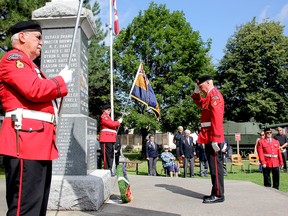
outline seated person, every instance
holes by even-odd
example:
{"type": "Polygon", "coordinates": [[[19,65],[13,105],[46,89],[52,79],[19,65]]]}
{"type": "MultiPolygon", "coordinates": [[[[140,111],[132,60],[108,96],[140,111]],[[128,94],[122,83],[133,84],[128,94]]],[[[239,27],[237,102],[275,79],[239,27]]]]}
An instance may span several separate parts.
{"type": "Polygon", "coordinates": [[[164,145],[164,152],[161,153],[161,157],[164,169],[165,167],[169,173],[171,178],[172,176],[173,178],[173,172],[175,173],[175,177],[178,177],[179,168],[178,167],[175,163],[175,159],[174,155],[170,152],[169,151],[169,147],[168,145],[164,145]]]}

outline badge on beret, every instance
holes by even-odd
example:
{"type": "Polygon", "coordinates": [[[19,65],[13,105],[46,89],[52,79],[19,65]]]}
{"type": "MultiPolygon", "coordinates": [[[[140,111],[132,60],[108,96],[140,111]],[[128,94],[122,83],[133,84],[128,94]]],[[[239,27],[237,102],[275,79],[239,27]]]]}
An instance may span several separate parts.
{"type": "Polygon", "coordinates": [[[16,63],[16,67],[19,68],[24,68],[24,63],[19,60],[17,60],[16,63]]]}
{"type": "Polygon", "coordinates": [[[10,54],[7,58],[7,60],[10,60],[8,61],[12,60],[21,59],[23,56],[21,54],[15,53],[10,54]]]}
{"type": "Polygon", "coordinates": [[[213,106],[216,106],[217,105],[217,101],[214,101],[213,104],[213,106]]]}

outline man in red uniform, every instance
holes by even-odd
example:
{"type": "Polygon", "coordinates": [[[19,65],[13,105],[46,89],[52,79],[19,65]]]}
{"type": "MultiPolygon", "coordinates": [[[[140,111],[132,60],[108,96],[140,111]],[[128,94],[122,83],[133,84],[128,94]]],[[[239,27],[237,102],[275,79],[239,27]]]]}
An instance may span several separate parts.
{"type": "Polygon", "coordinates": [[[262,166],[263,175],[264,179],[264,186],[267,187],[271,187],[271,179],[270,174],[272,171],[273,183],[273,188],[279,190],[279,184],[280,174],[279,167],[283,165],[283,161],[281,152],[280,147],[280,143],[276,139],[272,138],[272,132],[270,128],[266,128],[265,130],[264,128],[265,135],[265,139],[260,139],[258,142],[257,146],[257,150],[260,162],[262,166]]]}
{"type": "Polygon", "coordinates": [[[114,156],[114,145],[116,141],[117,135],[117,127],[120,126],[121,122],[122,122],[122,118],[121,118],[117,121],[113,121],[110,116],[111,110],[111,109],[110,105],[104,105],[103,108],[103,112],[100,118],[100,131],[101,129],[100,138],[100,144],[102,152],[102,155],[104,163],[104,169],[109,169],[111,170],[113,162],[114,156]]]}
{"type": "Polygon", "coordinates": [[[209,165],[212,183],[211,195],[203,197],[203,203],[209,203],[224,202],[224,185],[223,162],[223,158],[222,153],[220,150],[220,143],[224,142],[223,117],[224,119],[224,100],[222,94],[214,87],[212,77],[206,75],[199,78],[196,83],[194,92],[192,95],[192,97],[197,106],[201,107],[201,118],[200,116],[201,128],[198,137],[197,143],[201,144],[205,144],[205,150],[207,158],[209,165]],[[200,90],[205,96],[206,97],[201,97],[200,90]]]}
{"type": "Polygon", "coordinates": [[[0,98],[5,115],[0,134],[0,154],[4,156],[4,160],[6,180],[6,198],[8,209],[7,216],[32,215],[42,216],[46,215],[46,211],[50,188],[52,173],[52,160],[58,158],[58,152],[55,141],[56,136],[57,110],[56,98],[66,96],[68,92],[66,85],[72,80],[72,71],[67,68],[63,69],[58,76],[51,79],[46,79],[44,74],[33,62],[40,54],[42,43],[42,32],[41,28],[38,24],[31,21],[24,21],[16,24],[10,28],[12,45],[13,49],[5,54],[0,61],[0,98]]]}

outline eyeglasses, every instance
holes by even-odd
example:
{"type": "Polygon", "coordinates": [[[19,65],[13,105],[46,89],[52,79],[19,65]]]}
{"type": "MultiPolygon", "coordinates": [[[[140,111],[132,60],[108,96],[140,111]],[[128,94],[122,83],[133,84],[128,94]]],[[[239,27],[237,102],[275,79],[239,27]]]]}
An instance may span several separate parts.
{"type": "Polygon", "coordinates": [[[260,136],[265,136],[265,134],[260,134],[260,136]]]}
{"type": "Polygon", "coordinates": [[[34,35],[38,40],[42,40],[42,35],[34,35]]]}
{"type": "MultiPolygon", "coordinates": [[[[33,34],[33,36],[35,36],[38,40],[42,40],[42,35],[40,34],[36,34],[38,35],[33,34]]],[[[26,31],[22,31],[26,34],[30,34],[32,32],[28,30],[26,31]]]]}

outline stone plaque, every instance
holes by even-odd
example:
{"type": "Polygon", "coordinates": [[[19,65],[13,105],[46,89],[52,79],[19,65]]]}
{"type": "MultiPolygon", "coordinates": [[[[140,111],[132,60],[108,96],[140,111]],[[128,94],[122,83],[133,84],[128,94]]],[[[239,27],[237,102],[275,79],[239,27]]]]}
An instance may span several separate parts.
{"type": "MultiPolygon", "coordinates": [[[[73,81],[68,86],[69,91],[68,95],[64,98],[62,110],[62,113],[69,114],[79,114],[88,115],[88,46],[88,40],[84,33],[79,28],[76,40],[76,42],[74,46],[74,50],[72,55],[70,67],[73,71],[73,81]]],[[[67,65],[74,31],[72,28],[64,28],[60,30],[58,29],[43,29],[43,43],[41,57],[41,68],[47,77],[50,78],[58,75],[63,68],[67,65]]]]}
{"type": "Polygon", "coordinates": [[[85,175],[97,169],[96,140],[96,120],[88,117],[74,116],[61,117],[58,127],[57,145],[59,152],[59,159],[53,161],[53,174],[68,175],[85,175]]]}

